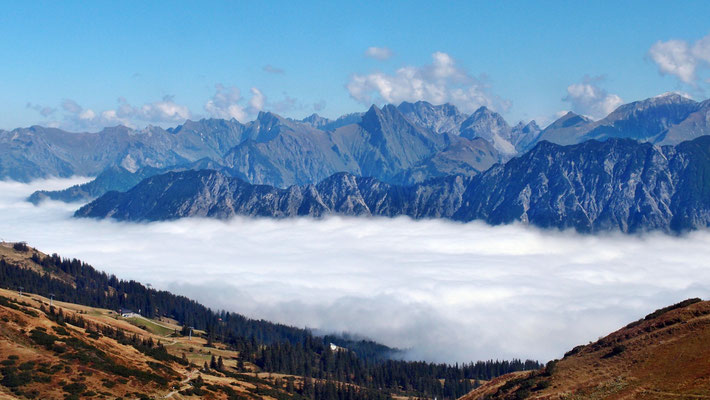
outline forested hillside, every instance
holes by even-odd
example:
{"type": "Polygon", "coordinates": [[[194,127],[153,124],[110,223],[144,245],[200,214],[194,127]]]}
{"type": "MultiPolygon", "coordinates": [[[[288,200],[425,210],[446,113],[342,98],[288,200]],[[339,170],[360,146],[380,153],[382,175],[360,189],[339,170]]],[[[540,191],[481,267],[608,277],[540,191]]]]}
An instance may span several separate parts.
{"type": "Polygon", "coordinates": [[[403,353],[371,341],[353,340],[336,336],[315,336],[309,331],[261,320],[253,320],[238,314],[222,311],[214,311],[188,298],[146,287],[136,281],[125,281],[98,271],[91,266],[76,259],[64,259],[55,254],[45,255],[23,244],[17,244],[11,249],[6,245],[0,246],[3,255],[0,259],[0,287],[55,297],[56,300],[113,310],[128,309],[141,312],[145,318],[166,317],[176,320],[183,328],[181,334],[188,335],[190,327],[203,331],[208,343],[218,342],[239,353],[241,362],[254,365],[263,371],[299,376],[320,381],[332,381],[356,385],[380,393],[453,399],[467,393],[475,386],[477,380],[485,380],[514,371],[536,369],[541,365],[533,361],[482,361],[461,365],[452,365],[396,360],[403,353]]]}

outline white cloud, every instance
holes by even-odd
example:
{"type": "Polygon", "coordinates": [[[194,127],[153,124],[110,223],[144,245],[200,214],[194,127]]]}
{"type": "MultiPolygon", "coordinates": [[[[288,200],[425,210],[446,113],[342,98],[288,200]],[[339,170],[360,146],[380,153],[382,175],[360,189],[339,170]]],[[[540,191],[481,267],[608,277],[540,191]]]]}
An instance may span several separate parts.
{"type": "Polygon", "coordinates": [[[605,90],[596,85],[604,79],[601,77],[585,77],[581,83],[572,84],[567,87],[567,96],[563,98],[563,101],[569,102],[576,113],[586,115],[595,119],[599,119],[604,117],[623,104],[623,100],[617,94],[610,94],[605,90]]]}
{"type": "Polygon", "coordinates": [[[389,48],[385,47],[369,47],[365,52],[365,56],[375,59],[383,61],[389,59],[393,56],[393,52],[389,48]]]}
{"type": "Polygon", "coordinates": [[[87,110],[84,110],[78,114],[78,118],[82,120],[90,120],[94,119],[96,115],[95,115],[94,111],[90,109],[85,109],[87,110]]]}
{"type": "Polygon", "coordinates": [[[216,118],[229,119],[234,118],[242,122],[246,121],[247,117],[247,112],[244,107],[240,104],[243,100],[239,88],[235,87],[226,87],[221,84],[217,84],[215,93],[211,99],[207,101],[204,107],[206,112],[211,116],[216,118]]]}
{"type": "Polygon", "coordinates": [[[61,105],[64,112],[63,119],[56,121],[49,121],[48,124],[70,130],[99,130],[107,126],[123,125],[134,128],[144,124],[171,124],[183,122],[191,116],[188,107],[174,102],[173,96],[165,96],[162,100],[137,106],[130,105],[125,98],[119,98],[117,108],[99,111],[89,108],[84,108],[73,99],[65,99],[61,105]]]}
{"type": "Polygon", "coordinates": [[[266,103],[266,98],[262,92],[256,88],[251,88],[251,97],[245,106],[246,99],[243,98],[238,87],[226,87],[221,84],[217,84],[215,94],[204,106],[206,112],[212,117],[217,118],[229,119],[234,118],[243,123],[249,120],[250,118],[263,109],[266,103]]]}
{"type": "Polygon", "coordinates": [[[653,311],[686,298],[707,296],[710,289],[710,231],[699,231],[680,238],[657,234],[642,236],[615,235],[583,236],[571,232],[543,231],[518,225],[493,227],[478,223],[461,224],[437,220],[413,221],[409,219],[345,218],[275,220],[238,218],[228,221],[193,219],[147,224],[133,224],[70,218],[77,206],[47,201],[37,208],[21,200],[35,189],[66,186],[68,181],[47,181],[30,184],[0,182],[0,239],[24,240],[46,252],[80,258],[108,272],[196,298],[209,306],[240,312],[247,315],[330,332],[347,331],[364,335],[392,346],[411,348],[410,357],[452,362],[494,358],[530,357],[542,360],[559,357],[575,345],[589,342],[653,311]]]}
{"type": "Polygon", "coordinates": [[[123,116],[137,118],[144,121],[160,123],[165,122],[183,122],[190,117],[191,114],[187,106],[178,104],[173,101],[173,96],[165,96],[162,101],[145,104],[139,108],[134,108],[133,113],[123,116]]]}
{"type": "Polygon", "coordinates": [[[669,74],[674,75],[686,83],[692,83],[696,78],[695,72],[697,64],[697,60],[691,54],[689,46],[687,42],[679,40],[670,40],[665,42],[656,42],[649,51],[650,56],[658,66],[659,70],[662,74],[669,74]]]}
{"type": "Polygon", "coordinates": [[[457,66],[455,60],[448,54],[441,52],[432,53],[432,63],[421,67],[411,66],[401,67],[392,74],[377,72],[365,75],[355,74],[351,77],[346,87],[351,97],[358,101],[367,105],[376,102],[384,102],[397,104],[403,101],[414,101],[423,100],[438,104],[449,102],[454,104],[466,112],[470,112],[481,106],[485,106],[500,111],[506,111],[511,104],[490,93],[488,88],[481,79],[473,77],[457,66]]]}
{"type": "MultiPolygon", "coordinates": [[[[49,107],[27,103],[27,107],[35,110],[46,118],[42,124],[74,131],[97,131],[108,126],[123,125],[132,128],[141,128],[148,124],[163,126],[173,126],[182,123],[189,118],[202,118],[204,114],[193,114],[187,106],[176,102],[173,96],[164,96],[162,100],[135,106],[131,104],[123,97],[118,98],[116,107],[108,110],[97,110],[93,108],[85,108],[72,99],[66,99],[62,102],[60,115],[56,115],[56,109],[49,107]]],[[[209,117],[228,119],[234,118],[242,122],[246,122],[255,116],[258,112],[268,108],[278,112],[286,112],[306,108],[298,100],[284,93],[284,98],[278,102],[270,103],[264,93],[254,86],[250,90],[251,97],[245,99],[237,87],[228,87],[217,83],[214,94],[204,105],[204,110],[209,117]]]]}
{"type": "Polygon", "coordinates": [[[253,87],[251,90],[252,96],[249,102],[250,108],[255,111],[259,111],[263,110],[265,105],[266,99],[263,93],[258,89],[253,87]]]}
{"type": "Polygon", "coordinates": [[[702,68],[706,68],[710,67],[710,34],[691,44],[684,40],[677,40],[659,41],[653,44],[649,51],[649,55],[657,65],[661,74],[665,74],[674,75],[683,82],[688,84],[695,85],[698,79],[697,72],[702,68]]]}

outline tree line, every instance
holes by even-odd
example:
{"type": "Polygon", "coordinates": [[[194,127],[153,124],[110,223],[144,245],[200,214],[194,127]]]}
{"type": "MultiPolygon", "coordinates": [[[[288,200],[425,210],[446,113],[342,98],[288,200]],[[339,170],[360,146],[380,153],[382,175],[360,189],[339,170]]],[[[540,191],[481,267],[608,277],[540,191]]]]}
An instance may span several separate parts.
{"type": "Polygon", "coordinates": [[[10,289],[24,287],[25,291],[48,296],[52,293],[57,300],[99,308],[141,310],[141,314],[149,318],[161,316],[173,318],[184,326],[182,333],[187,334],[189,327],[205,331],[208,342],[219,341],[240,352],[240,358],[234,368],[243,369],[244,362],[250,362],[264,371],[302,376],[313,381],[312,389],[305,390],[304,397],[313,398],[331,392],[331,387],[319,386],[321,381],[335,381],[347,385],[335,391],[342,395],[342,389],[354,385],[368,390],[389,393],[402,393],[419,397],[457,398],[474,388],[479,380],[486,380],[514,371],[539,369],[542,365],[532,360],[497,361],[493,360],[451,365],[398,360],[400,353],[396,350],[372,341],[354,339],[343,336],[314,336],[310,331],[262,320],[254,320],[236,313],[212,310],[186,297],[146,287],[135,281],[124,281],[100,271],[76,259],[64,259],[55,254],[46,257],[34,252],[30,258],[42,268],[42,274],[0,259],[0,285],[10,289]],[[330,343],[340,347],[332,351],[330,343]]]}

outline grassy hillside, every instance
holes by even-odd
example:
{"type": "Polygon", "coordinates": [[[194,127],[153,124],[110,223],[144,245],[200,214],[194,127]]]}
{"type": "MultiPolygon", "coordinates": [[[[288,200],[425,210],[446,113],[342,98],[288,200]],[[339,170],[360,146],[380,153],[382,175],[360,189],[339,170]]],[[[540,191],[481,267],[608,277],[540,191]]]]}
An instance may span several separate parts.
{"type": "MultiPolygon", "coordinates": [[[[95,398],[156,399],[161,398],[258,399],[269,393],[269,398],[282,399],[301,399],[296,388],[303,386],[300,378],[251,373],[252,366],[246,365],[240,374],[236,370],[238,354],[217,343],[208,348],[205,338],[155,334],[133,322],[122,318],[112,311],[56,301],[50,307],[50,300],[38,295],[0,289],[0,399],[64,399],[95,398]],[[222,367],[208,368],[212,357],[222,358],[222,367]]],[[[158,321],[145,321],[154,324],[158,321]]]]}
{"type": "Polygon", "coordinates": [[[60,392],[48,397],[44,390],[61,390],[79,367],[91,369],[91,374],[117,383],[113,391],[100,390],[91,379],[79,381],[67,390],[80,390],[97,396],[137,398],[130,389],[157,398],[175,392],[171,397],[198,394],[206,398],[229,398],[270,397],[280,399],[344,400],[402,398],[428,398],[453,399],[470,391],[477,383],[512,371],[537,369],[540,365],[533,361],[485,361],[453,366],[449,365],[388,359],[393,350],[378,343],[339,336],[314,337],[309,331],[263,321],[251,320],[235,313],[215,312],[187,298],[148,288],[134,281],[123,281],[100,272],[78,260],[63,259],[56,255],[47,255],[25,245],[0,243],[0,286],[4,300],[0,305],[8,314],[0,357],[18,356],[7,361],[7,370],[0,370],[0,393],[28,398],[63,398],[60,392]],[[64,379],[35,381],[30,370],[19,370],[19,365],[28,361],[70,366],[64,379]],[[27,360],[12,352],[17,346],[26,346],[39,357],[27,360]],[[119,309],[141,310],[141,315],[124,318],[117,313],[119,309]],[[196,373],[208,384],[195,389],[193,380],[196,373]],[[246,394],[234,395],[228,388],[240,387],[244,382],[246,394]],[[67,343],[57,329],[67,332],[71,337],[67,343]],[[54,294],[54,304],[50,307],[48,297],[54,294]],[[188,325],[195,328],[190,340],[188,325]],[[227,389],[211,382],[222,382],[227,389]],[[132,383],[135,377],[142,380],[137,384],[132,383]],[[134,358],[136,352],[144,355],[134,358]]]}
{"type": "Polygon", "coordinates": [[[710,399],[710,302],[692,299],[661,309],[593,343],[576,347],[567,353],[563,359],[548,363],[546,367],[538,371],[513,373],[496,379],[474,390],[461,399],[466,400],[489,399],[564,399],[568,400],[587,399],[710,399]]]}

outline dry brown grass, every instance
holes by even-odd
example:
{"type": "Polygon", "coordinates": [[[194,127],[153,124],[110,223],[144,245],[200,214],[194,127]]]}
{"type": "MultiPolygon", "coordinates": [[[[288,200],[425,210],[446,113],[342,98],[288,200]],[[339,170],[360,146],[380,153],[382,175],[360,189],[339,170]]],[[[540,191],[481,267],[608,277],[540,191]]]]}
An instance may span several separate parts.
{"type": "MultiPolygon", "coordinates": [[[[558,361],[550,377],[538,373],[528,381],[537,384],[544,381],[549,386],[537,390],[531,389],[526,398],[535,399],[690,399],[710,399],[710,302],[699,302],[623,328],[594,343],[577,348],[576,352],[558,361]]],[[[504,384],[520,376],[508,375],[491,382],[463,397],[467,400],[482,399],[488,395],[492,398],[514,398],[523,383],[517,384],[505,392],[497,391],[504,384]]]]}
{"type": "MultiPolygon", "coordinates": [[[[61,365],[62,369],[50,376],[50,382],[33,382],[19,387],[23,393],[37,392],[39,399],[64,399],[63,385],[79,380],[90,390],[108,397],[135,398],[134,392],[149,394],[152,398],[162,398],[168,395],[175,400],[196,398],[215,399],[227,399],[227,394],[216,390],[202,396],[184,396],[177,391],[190,388],[190,381],[200,375],[206,384],[223,385],[228,386],[248,398],[262,398],[249,391],[259,386],[268,387],[278,376],[283,379],[284,375],[263,376],[262,383],[255,383],[227,377],[216,371],[201,373],[195,365],[186,367],[174,362],[161,362],[176,372],[168,386],[162,386],[132,378],[120,384],[120,378],[102,370],[73,361],[63,359],[61,355],[36,344],[29,338],[30,332],[38,326],[51,334],[58,325],[40,310],[40,306],[49,307],[49,298],[26,293],[21,296],[16,291],[0,289],[0,296],[22,304],[18,310],[0,305],[0,361],[7,360],[9,356],[17,356],[16,366],[28,361],[53,365],[61,365]],[[104,382],[119,382],[111,388],[105,386],[104,382]],[[35,312],[37,316],[29,315],[21,310],[35,312]],[[178,390],[173,389],[173,385],[178,385],[178,390]]],[[[143,338],[152,338],[154,342],[161,341],[170,353],[179,357],[184,352],[192,363],[201,366],[213,356],[222,356],[228,369],[235,366],[238,353],[227,349],[221,343],[216,343],[216,347],[205,348],[206,340],[193,336],[192,341],[185,337],[165,337],[148,332],[116,315],[114,311],[55,301],[52,304],[66,315],[79,315],[92,325],[107,325],[124,330],[128,335],[137,334],[143,338]]],[[[65,328],[72,336],[104,352],[116,363],[127,367],[149,371],[148,362],[159,362],[136,350],[133,346],[121,344],[111,338],[102,336],[97,339],[89,339],[86,330],[67,324],[65,328]]],[[[0,400],[22,398],[26,397],[16,395],[8,388],[0,385],[0,400]]],[[[161,321],[162,325],[171,321],[161,321]]]]}

